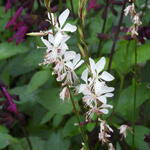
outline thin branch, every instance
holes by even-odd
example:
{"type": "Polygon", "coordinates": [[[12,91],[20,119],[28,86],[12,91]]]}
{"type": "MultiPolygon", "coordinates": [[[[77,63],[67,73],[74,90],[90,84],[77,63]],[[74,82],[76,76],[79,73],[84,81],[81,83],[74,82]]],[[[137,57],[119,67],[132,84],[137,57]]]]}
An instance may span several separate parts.
{"type": "Polygon", "coordinates": [[[124,0],[124,2],[122,8],[121,13],[118,24],[116,34],[115,34],[112,46],[111,50],[109,63],[108,68],[108,72],[111,68],[113,57],[115,50],[118,39],[118,37],[120,32],[120,28],[122,24],[124,16],[124,11],[126,4],[127,0],[124,0]]]}

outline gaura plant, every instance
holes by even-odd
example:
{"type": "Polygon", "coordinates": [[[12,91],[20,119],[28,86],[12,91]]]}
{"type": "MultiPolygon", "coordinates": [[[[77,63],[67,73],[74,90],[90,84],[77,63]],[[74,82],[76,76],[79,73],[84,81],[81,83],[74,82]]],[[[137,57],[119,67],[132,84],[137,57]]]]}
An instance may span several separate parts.
{"type": "MultiPolygon", "coordinates": [[[[70,99],[77,116],[78,122],[77,124],[79,127],[83,138],[82,149],[90,149],[87,136],[81,124],[79,114],[77,111],[76,105],[74,102],[73,97],[81,93],[82,95],[82,99],[84,106],[86,109],[85,118],[85,122],[89,122],[91,120],[95,120],[96,115],[96,120],[100,126],[99,134],[98,135],[99,141],[107,146],[109,150],[113,150],[115,149],[110,139],[114,131],[108,124],[106,118],[105,120],[103,116],[109,113],[109,109],[113,109],[112,105],[108,104],[108,98],[114,97],[113,91],[116,90],[112,87],[108,87],[107,83],[115,79],[110,73],[104,70],[105,64],[106,66],[106,61],[105,57],[100,58],[96,63],[94,59],[89,57],[87,62],[81,58],[81,55],[70,49],[68,45],[67,46],[67,41],[71,38],[70,34],[68,35],[69,32],[73,33],[77,31],[77,27],[69,23],[66,23],[70,13],[69,9],[67,9],[61,13],[59,17],[49,11],[48,16],[48,22],[51,24],[52,28],[46,31],[43,31],[39,33],[29,33],[29,35],[45,35],[41,39],[45,46],[46,51],[43,62],[39,64],[47,66],[52,65],[53,70],[52,75],[56,75],[56,80],[61,83],[62,89],[60,93],[60,97],[65,104],[65,99],[70,99]],[[82,64],[86,64],[86,69],[82,73],[80,77],[75,72],[82,64]]],[[[129,127],[126,125],[122,125],[119,129],[121,134],[126,138],[126,131],[129,127]]]]}

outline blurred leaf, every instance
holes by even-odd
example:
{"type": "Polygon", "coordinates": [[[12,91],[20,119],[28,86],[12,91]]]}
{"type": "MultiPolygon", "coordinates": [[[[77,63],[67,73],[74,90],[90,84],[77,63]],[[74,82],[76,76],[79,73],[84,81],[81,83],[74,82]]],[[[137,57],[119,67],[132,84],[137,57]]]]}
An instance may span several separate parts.
{"type": "Polygon", "coordinates": [[[28,92],[32,92],[37,89],[41,86],[49,79],[50,75],[50,71],[48,70],[41,70],[43,71],[39,71],[35,73],[31,79],[30,83],[28,85],[27,90],[28,92]]]}
{"type": "Polygon", "coordinates": [[[134,49],[135,43],[134,41],[120,41],[118,45],[118,47],[114,55],[113,62],[114,67],[116,71],[120,73],[125,74],[129,72],[131,68],[130,67],[132,66],[133,62],[132,63],[134,53],[134,49]]]}
{"type": "Polygon", "coordinates": [[[17,77],[16,76],[24,74],[32,71],[39,67],[38,63],[42,62],[43,52],[44,51],[40,50],[34,49],[36,50],[32,50],[29,52],[24,54],[18,55],[15,57],[9,60],[8,64],[5,67],[4,72],[6,72],[13,76],[13,77],[17,77]],[[22,63],[17,63],[20,62],[22,63]]]}
{"type": "Polygon", "coordinates": [[[51,121],[51,119],[55,114],[54,110],[53,112],[50,111],[46,113],[43,117],[40,124],[43,124],[49,121],[50,119],[51,121]]]}
{"type": "Polygon", "coordinates": [[[6,133],[0,133],[0,149],[2,149],[11,144],[14,142],[14,143],[18,141],[17,140],[11,136],[6,133]]]}
{"type": "Polygon", "coordinates": [[[52,133],[47,142],[46,141],[45,149],[43,150],[68,150],[69,148],[69,141],[63,138],[62,137],[60,133],[61,132],[57,133],[52,133]]]}
{"type": "Polygon", "coordinates": [[[56,115],[53,119],[53,126],[56,127],[60,124],[63,119],[63,116],[61,115],[56,115]]]}
{"type": "Polygon", "coordinates": [[[63,129],[63,136],[65,137],[70,136],[74,136],[78,134],[79,134],[79,127],[74,125],[76,124],[74,123],[78,123],[76,116],[72,117],[66,122],[66,123],[63,129]]]}
{"type": "Polygon", "coordinates": [[[13,94],[15,94],[19,96],[20,100],[21,101],[16,102],[20,104],[27,102],[27,101],[32,102],[32,103],[38,99],[38,96],[37,95],[38,91],[30,92],[32,93],[27,92],[27,87],[29,86],[25,85],[24,86],[16,87],[13,89],[12,88],[10,92],[13,94]]]}
{"type": "MultiPolygon", "coordinates": [[[[135,129],[135,147],[139,150],[149,150],[150,149],[147,144],[148,143],[144,142],[144,135],[149,134],[150,133],[150,129],[147,128],[143,126],[136,126],[135,129]]],[[[126,138],[127,139],[125,139],[127,143],[131,146],[132,146],[132,135],[129,131],[126,138]]]]}
{"type": "Polygon", "coordinates": [[[39,103],[53,114],[53,113],[62,115],[69,114],[71,111],[72,113],[72,105],[70,101],[67,101],[63,102],[59,97],[59,89],[57,88],[49,88],[51,89],[46,89],[39,93],[39,97],[40,97],[38,101],[39,103]]]}
{"type": "Polygon", "coordinates": [[[150,60],[150,43],[145,43],[147,44],[144,44],[138,47],[137,52],[138,50],[138,55],[137,53],[138,58],[137,59],[138,63],[144,63],[148,60],[150,60]]]}
{"type": "Polygon", "coordinates": [[[5,43],[1,43],[0,46],[0,60],[3,59],[5,59],[18,54],[27,52],[29,50],[26,46],[22,45],[23,44],[18,45],[11,43],[3,42],[5,43]]]}
{"type": "MultiPolygon", "coordinates": [[[[116,111],[127,119],[131,121],[133,116],[130,114],[133,114],[133,110],[134,98],[134,90],[133,86],[129,86],[129,87],[123,90],[119,98],[119,100],[116,111]]],[[[145,102],[146,100],[150,98],[150,94],[149,90],[146,86],[145,84],[138,84],[137,87],[136,103],[136,110],[138,110],[139,106],[145,102]]]]}
{"type": "MultiPolygon", "coordinates": [[[[114,55],[113,63],[113,67],[120,73],[125,74],[129,72],[132,68],[131,68],[135,63],[135,51],[134,53],[135,49],[135,41],[127,41],[123,40],[125,41],[120,41],[117,49],[114,55]]],[[[144,63],[148,60],[150,60],[150,53],[149,48],[150,50],[150,44],[148,43],[137,47],[137,54],[138,58],[137,59],[137,63],[144,63]]]]}

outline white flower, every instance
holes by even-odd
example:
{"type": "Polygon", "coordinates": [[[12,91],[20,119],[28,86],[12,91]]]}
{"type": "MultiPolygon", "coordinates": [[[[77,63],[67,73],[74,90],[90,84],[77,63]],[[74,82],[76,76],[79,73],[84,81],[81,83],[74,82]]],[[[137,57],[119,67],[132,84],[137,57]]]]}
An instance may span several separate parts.
{"type": "Polygon", "coordinates": [[[70,93],[68,88],[66,87],[64,87],[62,91],[60,93],[60,97],[63,101],[66,97],[67,98],[69,99],[70,97],[70,93]]]}
{"type": "Polygon", "coordinates": [[[101,70],[103,70],[106,63],[106,61],[104,57],[102,57],[96,64],[92,58],[89,58],[90,66],[91,71],[93,80],[96,80],[94,81],[99,80],[110,81],[114,80],[114,78],[111,74],[106,71],[101,72],[103,71],[101,70]]]}
{"type": "MultiPolygon", "coordinates": [[[[66,66],[72,71],[73,71],[80,67],[84,62],[85,61],[81,60],[81,55],[80,54],[76,54],[76,55],[72,61],[69,61],[65,63],[66,66]]],[[[70,54],[68,57],[72,57],[70,54]]]]}
{"type": "Polygon", "coordinates": [[[49,17],[50,21],[54,26],[58,32],[75,32],[77,28],[75,25],[71,25],[70,23],[65,24],[66,21],[68,17],[70,12],[69,9],[66,9],[66,10],[62,12],[58,18],[58,23],[57,20],[54,15],[54,14],[51,13],[51,14],[48,14],[48,19],[49,17]],[[49,16],[51,15],[51,17],[49,16]],[[52,17],[52,21],[51,19],[52,17]]]}
{"type": "Polygon", "coordinates": [[[101,143],[108,143],[109,142],[109,138],[111,137],[110,133],[114,131],[112,129],[107,123],[106,125],[106,121],[99,119],[100,123],[101,121],[100,126],[99,139],[101,141],[103,142],[101,143]]]}
{"type": "Polygon", "coordinates": [[[131,13],[132,17],[134,15],[135,11],[135,6],[133,2],[132,4],[126,7],[124,11],[126,17],[129,13],[131,13]]]}
{"type": "Polygon", "coordinates": [[[119,128],[121,136],[122,134],[124,138],[126,138],[127,130],[128,128],[129,130],[129,126],[125,125],[121,125],[119,128]]]}
{"type": "Polygon", "coordinates": [[[66,42],[70,37],[66,35],[61,36],[63,35],[59,33],[58,33],[54,36],[50,34],[48,36],[48,40],[47,40],[42,37],[41,38],[41,39],[46,46],[47,48],[46,55],[45,55],[43,64],[50,64],[56,62],[57,59],[62,57],[67,49],[68,49],[68,47],[66,43],[66,42]]]}

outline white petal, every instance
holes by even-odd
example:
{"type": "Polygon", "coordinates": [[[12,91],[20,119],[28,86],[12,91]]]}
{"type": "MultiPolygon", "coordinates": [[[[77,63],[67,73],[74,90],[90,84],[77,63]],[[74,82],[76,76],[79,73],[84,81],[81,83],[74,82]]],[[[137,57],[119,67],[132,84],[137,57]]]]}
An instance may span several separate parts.
{"type": "Polygon", "coordinates": [[[48,40],[51,44],[52,43],[54,42],[54,36],[52,34],[48,34],[48,40]]]}
{"type": "Polygon", "coordinates": [[[102,87],[101,88],[101,94],[113,92],[114,90],[114,88],[112,87],[104,86],[102,87]]]}
{"type": "Polygon", "coordinates": [[[96,69],[96,65],[93,59],[91,58],[89,58],[90,66],[92,74],[95,75],[96,74],[95,69],[96,69]]]}
{"type": "Polygon", "coordinates": [[[108,114],[110,112],[106,109],[100,109],[100,113],[101,112],[104,114],[108,114]]]}
{"type": "Polygon", "coordinates": [[[80,54],[76,54],[75,58],[73,60],[73,64],[75,65],[80,61],[81,57],[81,55],[80,54]]]}
{"type": "Polygon", "coordinates": [[[84,60],[82,60],[77,63],[79,64],[76,64],[76,67],[75,65],[74,70],[81,66],[84,62],[84,60]]]}
{"type": "Polygon", "coordinates": [[[70,32],[75,32],[77,29],[78,28],[74,25],[72,25],[68,23],[64,26],[63,31],[70,32]]]}
{"type": "Polygon", "coordinates": [[[71,36],[65,35],[63,35],[62,43],[65,43],[70,37],[71,36]]]}
{"type": "Polygon", "coordinates": [[[103,103],[106,104],[107,102],[107,100],[105,96],[102,96],[98,97],[98,100],[103,103]]]}
{"type": "Polygon", "coordinates": [[[42,37],[41,38],[42,42],[45,44],[48,49],[53,47],[52,46],[49,42],[50,41],[48,41],[42,37]]]}
{"type": "Polygon", "coordinates": [[[63,34],[61,32],[57,32],[56,36],[55,34],[54,46],[58,46],[62,41],[63,37],[63,34]]]}
{"type": "Polygon", "coordinates": [[[74,59],[76,54],[74,51],[66,51],[64,55],[64,60],[66,61],[74,59]]]}
{"type": "Polygon", "coordinates": [[[102,103],[101,108],[111,108],[112,110],[113,106],[108,104],[103,104],[102,103]]]}
{"type": "Polygon", "coordinates": [[[82,74],[81,77],[82,80],[85,81],[86,84],[88,81],[88,69],[85,69],[82,74]]]}
{"type": "Polygon", "coordinates": [[[106,81],[110,81],[114,80],[114,77],[109,73],[105,71],[103,72],[102,73],[99,77],[104,80],[106,81]]]}
{"type": "Polygon", "coordinates": [[[115,95],[112,93],[106,93],[105,96],[108,97],[113,97],[115,95]]]}
{"type": "Polygon", "coordinates": [[[62,91],[60,93],[60,97],[63,101],[65,99],[65,95],[67,88],[65,86],[62,91]]]}
{"type": "Polygon", "coordinates": [[[66,21],[68,17],[70,12],[69,9],[67,9],[61,13],[58,20],[59,20],[60,27],[62,28],[62,27],[66,21]]]}
{"type": "Polygon", "coordinates": [[[66,66],[72,70],[73,70],[74,66],[72,62],[69,61],[65,63],[66,66]]]}
{"type": "Polygon", "coordinates": [[[103,70],[106,63],[106,61],[104,57],[103,57],[96,63],[96,67],[97,73],[99,73],[103,70]]]}
{"type": "Polygon", "coordinates": [[[103,84],[98,80],[96,80],[94,85],[95,93],[97,96],[100,96],[102,92],[103,86],[103,84]]]}

